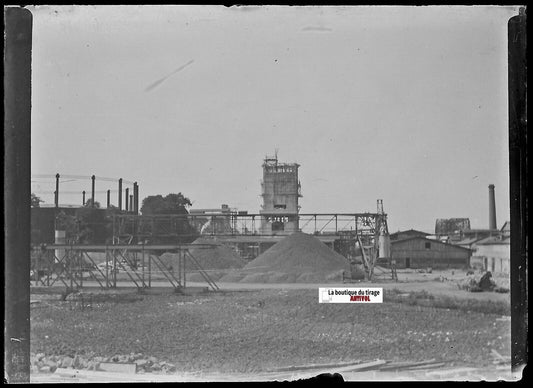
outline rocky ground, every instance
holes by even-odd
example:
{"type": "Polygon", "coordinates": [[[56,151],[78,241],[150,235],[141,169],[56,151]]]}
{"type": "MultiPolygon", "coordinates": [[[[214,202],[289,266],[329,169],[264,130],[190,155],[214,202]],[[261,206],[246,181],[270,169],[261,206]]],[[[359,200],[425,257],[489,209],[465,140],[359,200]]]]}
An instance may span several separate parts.
{"type": "Polygon", "coordinates": [[[72,354],[66,355],[47,355],[44,353],[30,353],[30,362],[31,372],[36,373],[54,373],[58,368],[69,369],[84,369],[92,371],[105,370],[102,366],[105,363],[131,364],[135,364],[136,373],[172,373],[176,371],[176,365],[160,360],[152,356],[146,356],[140,353],[131,353],[128,355],[115,355],[111,357],[100,357],[102,356],[72,354]]]}

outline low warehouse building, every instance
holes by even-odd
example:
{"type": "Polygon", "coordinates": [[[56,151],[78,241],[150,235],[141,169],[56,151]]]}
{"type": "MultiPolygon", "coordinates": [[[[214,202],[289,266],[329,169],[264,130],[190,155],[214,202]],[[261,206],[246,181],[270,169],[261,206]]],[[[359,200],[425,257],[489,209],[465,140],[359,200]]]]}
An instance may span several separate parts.
{"type": "Polygon", "coordinates": [[[420,231],[412,229],[408,230],[395,232],[390,234],[390,241],[399,240],[415,237],[424,237],[429,236],[429,233],[427,233],[420,231]]]}
{"type": "Polygon", "coordinates": [[[466,248],[441,242],[437,240],[432,240],[422,237],[414,237],[406,239],[391,241],[391,257],[396,263],[396,268],[432,268],[436,269],[451,268],[467,268],[470,262],[471,250],[466,248]]]}

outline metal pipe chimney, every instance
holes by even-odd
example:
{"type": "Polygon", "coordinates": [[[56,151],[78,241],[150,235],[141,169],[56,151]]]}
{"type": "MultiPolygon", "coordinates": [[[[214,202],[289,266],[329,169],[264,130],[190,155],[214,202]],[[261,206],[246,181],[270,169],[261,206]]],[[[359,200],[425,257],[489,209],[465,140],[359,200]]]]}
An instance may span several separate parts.
{"type": "Polygon", "coordinates": [[[128,212],[129,210],[129,188],[126,188],[125,191],[125,211],[128,212]]]}
{"type": "Polygon", "coordinates": [[[133,209],[132,209],[135,214],[138,214],[138,186],[137,182],[134,182],[133,191],[133,209]]]}
{"type": "Polygon", "coordinates": [[[494,190],[495,186],[492,184],[488,185],[489,191],[489,229],[493,230],[497,229],[496,216],[495,198],[495,194],[494,190]]]}
{"type": "Polygon", "coordinates": [[[58,208],[59,206],[59,181],[60,175],[58,172],[56,175],[56,189],[54,193],[54,199],[55,207],[58,208]]]}
{"type": "Polygon", "coordinates": [[[122,209],[122,178],[120,178],[118,184],[118,207],[121,212],[122,209]]]}
{"type": "Polygon", "coordinates": [[[94,209],[95,203],[95,175],[92,175],[91,178],[92,182],[91,195],[91,207],[93,207],[94,209]]]}

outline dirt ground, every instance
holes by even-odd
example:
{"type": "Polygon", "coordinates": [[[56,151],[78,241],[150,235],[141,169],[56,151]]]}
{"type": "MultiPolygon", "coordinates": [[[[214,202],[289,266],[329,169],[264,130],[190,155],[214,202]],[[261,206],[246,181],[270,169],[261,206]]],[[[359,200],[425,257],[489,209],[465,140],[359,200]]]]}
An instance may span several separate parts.
{"type": "MultiPolygon", "coordinates": [[[[427,291],[434,295],[447,296],[455,298],[494,301],[510,302],[510,293],[480,292],[469,292],[459,289],[457,284],[460,280],[465,278],[466,274],[464,270],[448,270],[434,271],[431,273],[421,273],[416,270],[398,270],[398,282],[382,277],[372,282],[366,281],[327,283],[249,283],[217,282],[217,285],[224,290],[260,290],[265,289],[310,290],[316,289],[319,287],[382,287],[385,289],[395,289],[407,292],[427,291]]],[[[505,276],[498,276],[494,278],[497,285],[509,288],[509,277],[505,276]]],[[[206,282],[193,282],[189,281],[186,285],[198,287],[206,286],[206,282]]],[[[161,285],[165,283],[155,283],[161,285]]]]}
{"type": "MultiPolygon", "coordinates": [[[[195,376],[200,380],[209,376],[251,378],[281,367],[298,365],[380,360],[399,361],[418,361],[433,359],[444,362],[450,368],[482,368],[488,373],[494,370],[492,349],[506,358],[510,357],[510,318],[506,316],[456,308],[436,308],[429,305],[413,305],[385,299],[383,304],[318,304],[317,287],[335,287],[331,284],[264,284],[220,283],[221,292],[187,296],[167,292],[160,295],[143,295],[130,302],[108,301],[104,299],[83,310],[72,308],[72,304],[49,297],[31,306],[31,353],[82,355],[88,357],[140,353],[173,363],[179,368],[175,376],[195,376]]],[[[338,284],[343,288],[369,286],[405,292],[424,290],[436,296],[452,296],[460,300],[477,300],[488,305],[509,301],[509,294],[485,293],[469,293],[458,288],[453,280],[434,280],[443,274],[399,273],[399,282],[338,284]]],[[[395,379],[410,377],[400,373],[395,379]]]]}

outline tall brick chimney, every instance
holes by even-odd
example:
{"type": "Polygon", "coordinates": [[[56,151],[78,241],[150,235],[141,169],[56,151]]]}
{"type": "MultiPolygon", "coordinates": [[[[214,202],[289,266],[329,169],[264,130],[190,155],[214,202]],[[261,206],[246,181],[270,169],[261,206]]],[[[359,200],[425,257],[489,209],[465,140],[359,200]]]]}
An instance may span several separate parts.
{"type": "Polygon", "coordinates": [[[493,230],[497,229],[496,218],[495,196],[495,194],[494,190],[495,186],[491,184],[487,187],[489,187],[489,229],[493,230]]]}

